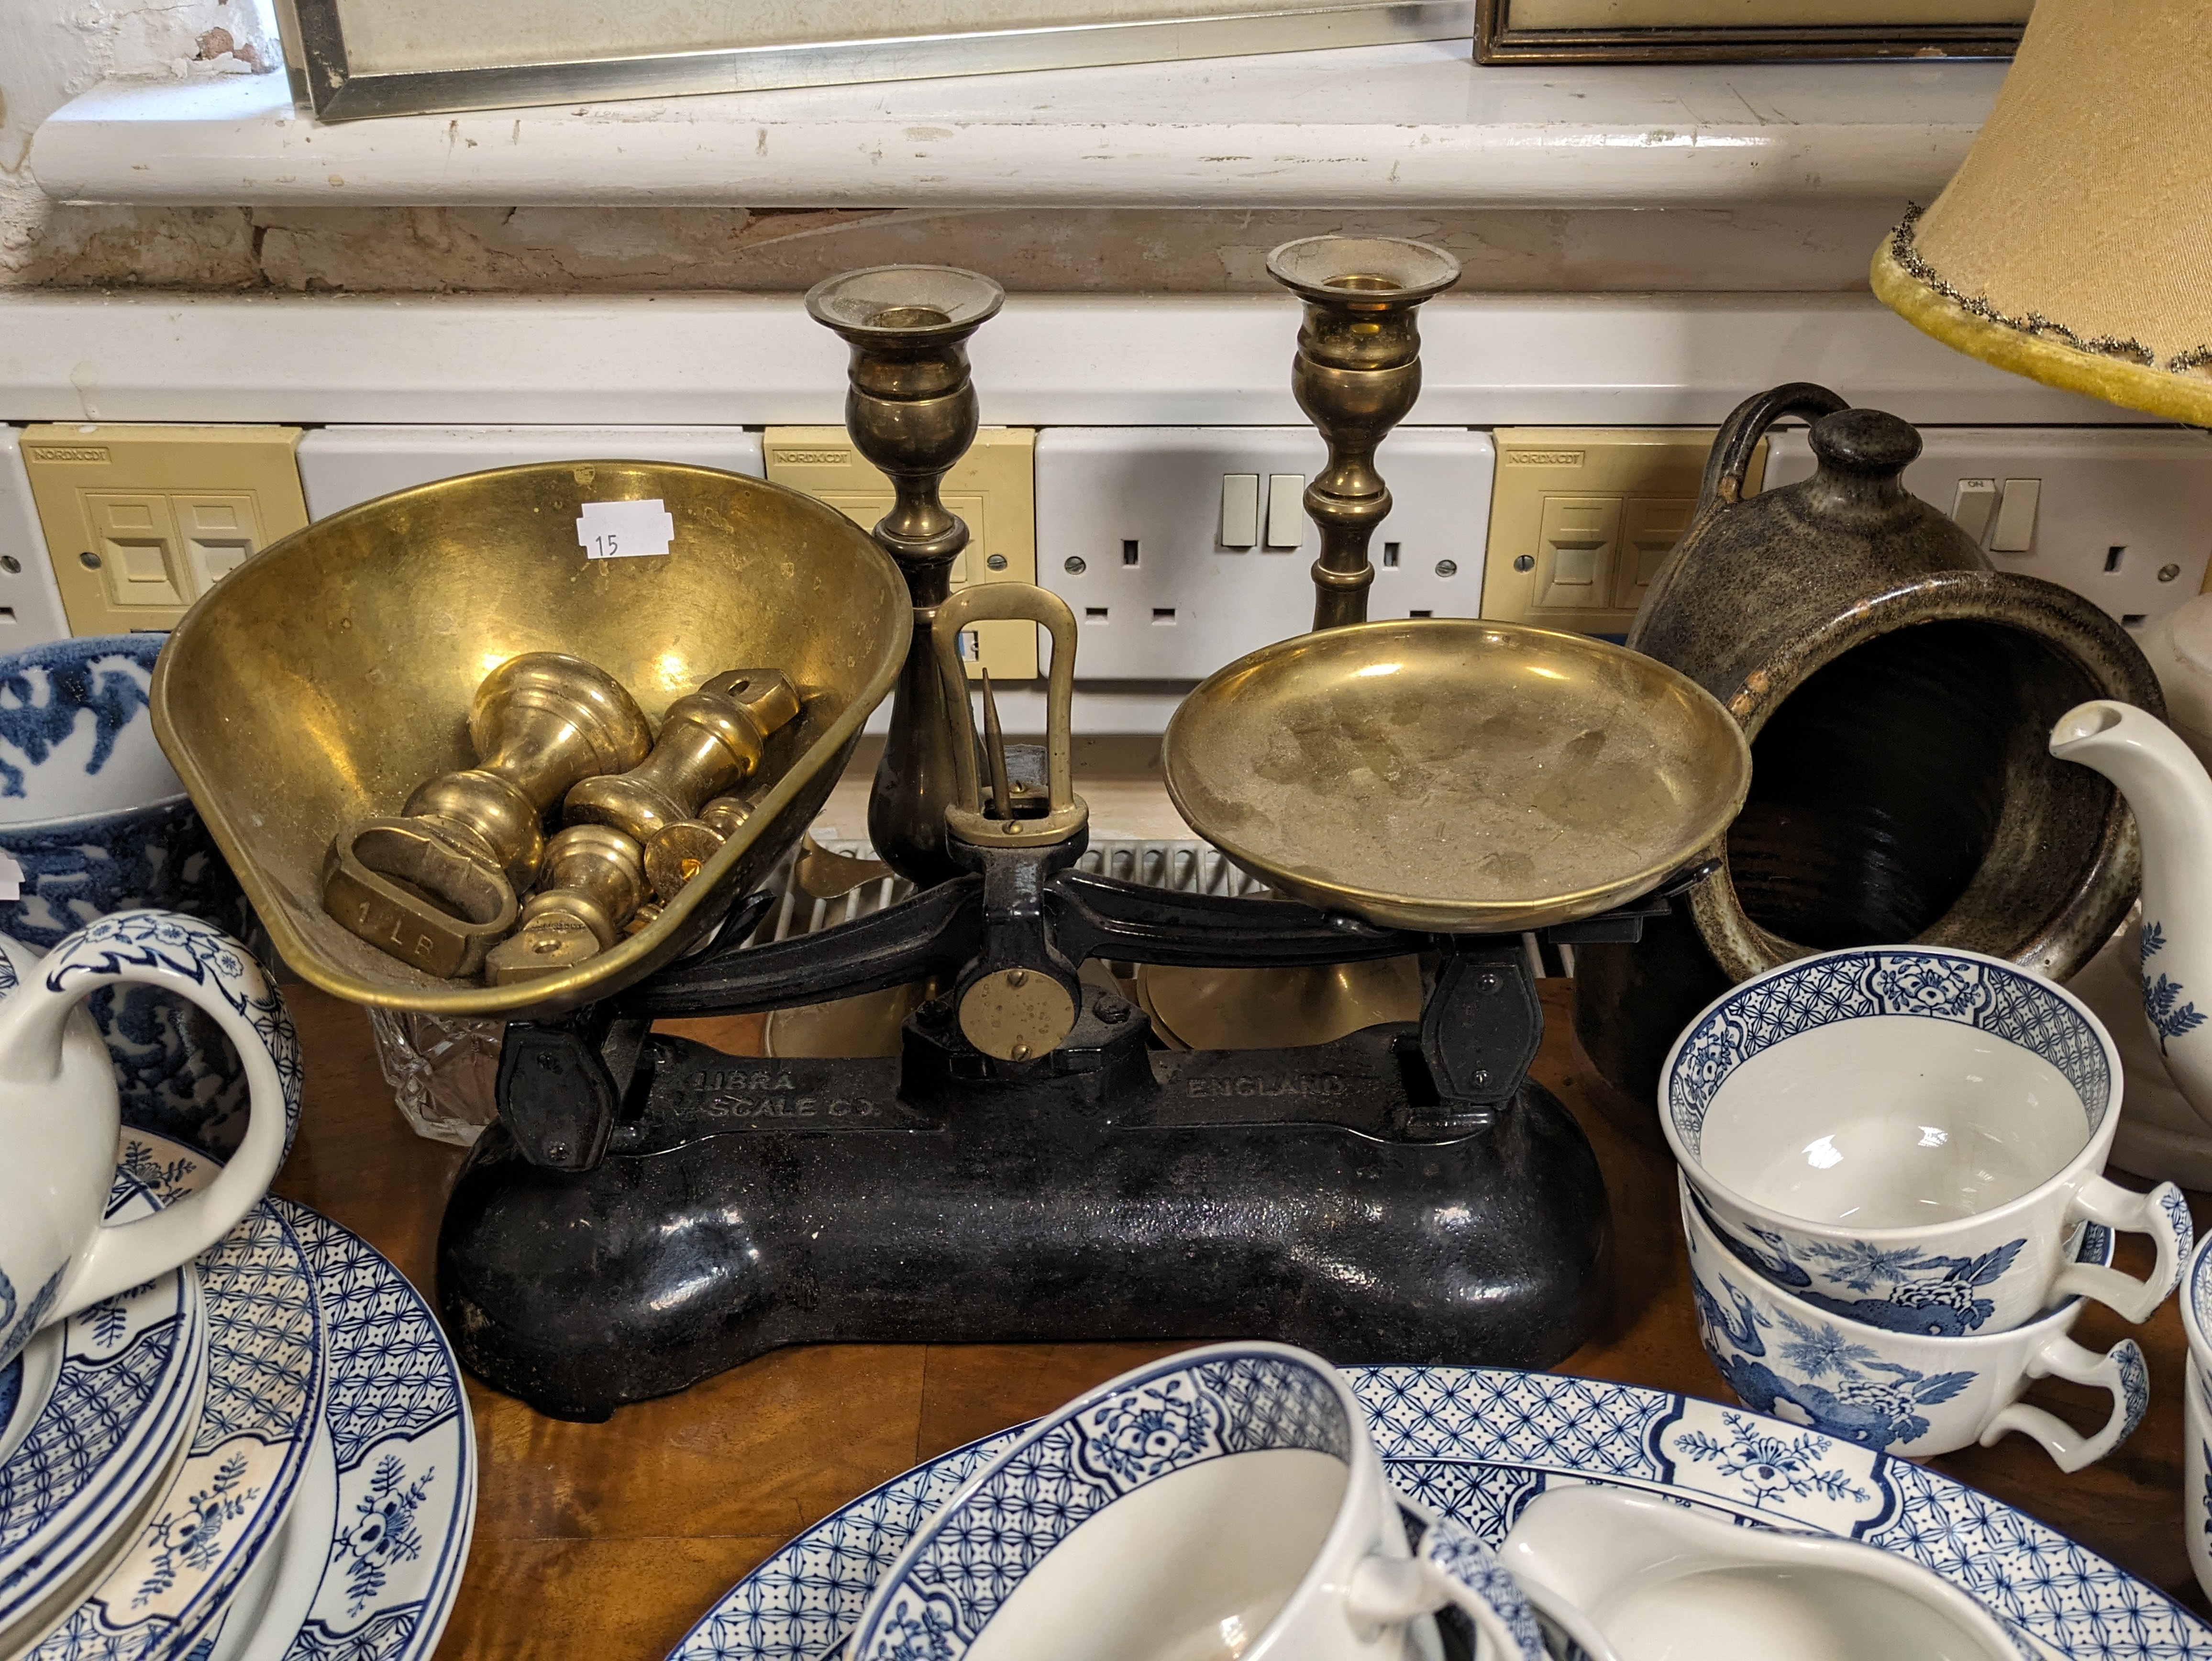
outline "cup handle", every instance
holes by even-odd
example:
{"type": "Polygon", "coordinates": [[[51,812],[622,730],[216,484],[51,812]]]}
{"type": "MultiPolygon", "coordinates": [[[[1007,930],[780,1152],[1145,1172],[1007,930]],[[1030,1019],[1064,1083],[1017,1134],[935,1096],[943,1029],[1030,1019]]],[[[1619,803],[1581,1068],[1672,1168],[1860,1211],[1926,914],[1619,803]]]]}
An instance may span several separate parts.
{"type": "Polygon", "coordinates": [[[2113,1398],[2113,1409],[2103,1428],[2086,1438],[2060,1419],[2043,1409],[2014,1401],[1990,1421],[1978,1440],[1990,1446],[2010,1431],[2019,1430],[2039,1442],[2063,1471],[2073,1473],[2104,1457],[2136,1430],[2148,1402],[2148,1374],[2143,1353],[2133,1339],[2124,1339],[2101,1356],[2062,1335],[2050,1340],[2030,1358],[2023,1372],[2027,1378],[2056,1376],[2086,1385],[2105,1388],[2113,1398]]]}
{"type": "Polygon", "coordinates": [[[2069,1217],[2085,1219],[2120,1231],[2148,1233],[2156,1249],[2156,1265],[2151,1275],[2142,1281],[2108,1266],[2075,1263],[2063,1269],[2053,1283],[2054,1299],[2079,1294],[2096,1299],[2130,1322],[2141,1323],[2150,1316],[2178,1285],[2194,1244],[2193,1226],[2185,1200],[2176,1184],[2166,1181],[2146,1193],[2133,1192],[2100,1176],[2091,1177],[2075,1195],[2069,1217]]]}
{"type": "Polygon", "coordinates": [[[1401,1500],[1398,1503],[1425,1525],[1419,1552],[1410,1558],[1370,1555],[1356,1567],[1346,1587],[1346,1610],[1353,1623],[1371,1634],[1454,1603],[1468,1616],[1479,1638],[1475,1661],[1547,1661],[1542,1640],[1534,1615],[1518,1585],[1490,1549],[1461,1524],[1401,1500]]]}
{"type": "Polygon", "coordinates": [[[59,1078],[66,1024],[81,1000],[101,985],[120,983],[156,985],[177,993],[214,1016],[243,1060],[249,1088],[249,1121],[239,1151],[207,1188],[177,1200],[154,1216],[97,1229],[49,1319],[73,1314],[176,1268],[220,1240],[265,1192],[283,1158],[302,1076],[297,1040],[289,1013],[249,952],[222,931],[179,913],[135,910],[102,917],[60,942],[0,1004],[0,1082],[33,1088],[59,1078]]]}

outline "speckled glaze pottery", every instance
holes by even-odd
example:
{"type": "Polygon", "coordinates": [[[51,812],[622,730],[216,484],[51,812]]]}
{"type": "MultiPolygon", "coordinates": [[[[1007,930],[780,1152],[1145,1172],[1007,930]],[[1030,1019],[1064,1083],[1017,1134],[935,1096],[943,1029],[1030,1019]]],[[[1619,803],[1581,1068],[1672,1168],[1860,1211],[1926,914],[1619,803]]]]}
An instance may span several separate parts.
{"type": "MultiPolygon", "coordinates": [[[[44,951],[97,917],[143,906],[180,912],[250,940],[253,919],[240,889],[157,744],[147,711],[147,691],[163,636],[140,634],[64,639],[0,657],[0,849],[21,869],[21,898],[0,901],[0,933],[44,951]]],[[[124,1122],[228,1156],[236,1150],[245,1126],[245,1074],[236,1051],[204,1013],[167,990],[137,984],[99,991],[88,1005],[114,1061],[124,1122]]]]}
{"type": "Polygon", "coordinates": [[[1577,1037],[1585,1061],[1648,1125],[1661,1061],[1676,1033],[1725,986],[1819,949],[1907,941],[1977,950],[2063,980],[2103,947],[2132,900],[2140,863],[2132,818],[2104,780],[2053,760],[2044,742],[2053,721],[2075,704],[2101,697],[2164,711],[2156,676],[2124,628],[2087,599],[2041,579],[1998,572],[1952,520],[1905,490],[1899,474],[1920,451],[1918,434],[1903,420],[1800,382],[1747,399],[1720,429],[1691,528],[1653,581],[1626,642],[1689,675],[1728,706],[1753,744],[1750,797],[1720,849],[1720,867],[1636,946],[1586,946],[1577,952],[1577,1037]],[[1810,479],[1740,500],[1744,471],[1766,429],[1784,416],[1807,418],[1819,470],[1810,479]]]}

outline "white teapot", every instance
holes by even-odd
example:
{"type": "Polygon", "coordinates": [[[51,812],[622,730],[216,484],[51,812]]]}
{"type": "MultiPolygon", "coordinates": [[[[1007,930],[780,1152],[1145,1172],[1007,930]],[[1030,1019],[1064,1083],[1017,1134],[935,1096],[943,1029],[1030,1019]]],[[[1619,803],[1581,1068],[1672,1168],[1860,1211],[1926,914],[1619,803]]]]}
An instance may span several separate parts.
{"type": "Polygon", "coordinates": [[[2141,837],[2142,868],[2139,974],[2144,1016],[2171,1080],[2201,1119],[2212,1127],[2212,777],[2184,739],[2144,709],[2109,700],[2095,700],[2069,710],[2054,726],[2048,748],[2054,757],[2083,764],[2104,775],[2123,793],[2133,812],[2141,837]]]}
{"type": "Polygon", "coordinates": [[[65,939],[43,958],[0,935],[0,1367],[6,1366],[40,1329],[176,1268],[219,1240],[264,1193],[283,1156],[301,1075],[296,1037],[284,1007],[248,950],[209,924],[179,914],[137,910],[110,914],[65,939]],[[118,1098],[108,1050],[82,1001],[93,991],[120,982],[160,985],[202,1007],[221,1026],[241,1056],[249,1087],[250,1120],[239,1152],[209,1186],[141,1220],[108,1226],[103,1220],[118,1166],[118,1098]]]}

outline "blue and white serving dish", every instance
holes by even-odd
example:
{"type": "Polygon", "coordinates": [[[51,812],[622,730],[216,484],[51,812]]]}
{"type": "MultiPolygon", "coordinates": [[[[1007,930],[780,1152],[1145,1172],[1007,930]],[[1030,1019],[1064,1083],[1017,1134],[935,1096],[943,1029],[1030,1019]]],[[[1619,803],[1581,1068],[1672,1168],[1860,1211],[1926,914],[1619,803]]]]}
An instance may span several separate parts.
{"type": "MultiPolygon", "coordinates": [[[[1740,1522],[1851,1538],[1909,1556],[1978,1600],[2022,1640],[2025,1653],[2069,1661],[2212,1661],[2212,1629],[2160,1592],[2024,1513],[1923,1467],[1760,1414],[1669,1392],[1560,1375],[1452,1367],[1347,1368],[1346,1375],[1367,1413],[1388,1479],[1398,1492],[1462,1524],[1494,1548],[1534,1496],[1565,1483],[1593,1482],[1668,1497],[1740,1522]]],[[[1012,1430],[946,1454],[874,1489],[809,1529],[727,1592],[671,1653],[671,1661],[828,1661],[849,1634],[878,1579],[922,1524],[1023,1433],[1012,1430]]]]}
{"type": "MultiPolygon", "coordinates": [[[[270,1201],[262,1202],[197,1262],[209,1321],[208,1383],[184,1463],[131,1546],[69,1618],[32,1652],[31,1661],[162,1661],[183,1655],[221,1611],[283,1521],[323,1417],[325,1386],[322,1324],[314,1282],[303,1246],[270,1201]]],[[[162,1201],[204,1188],[219,1167],[182,1145],[145,1134],[126,1135],[124,1169],[162,1201]]]]}
{"type": "Polygon", "coordinates": [[[849,1661],[1020,1661],[1050,1654],[1066,1661],[1181,1660],[1231,1654],[1317,1661],[1401,1661],[1438,1651],[1433,1616],[1448,1605],[1473,1624],[1486,1661],[1545,1661],[1538,1625],[1516,1581],[1501,1571],[1489,1548],[1451,1519],[1415,1513],[1419,1543],[1410,1544],[1402,1501],[1387,1486],[1358,1402],[1340,1374],[1311,1353],[1278,1344],[1238,1341],[1186,1352],[1139,1366],[1036,1421],[917,1531],[884,1574],[846,1651],[849,1661]]]}
{"type": "MultiPolygon", "coordinates": [[[[0,1435],[0,1653],[11,1653],[43,1634],[101,1579],[166,1492],[199,1413],[207,1371],[209,1330],[198,1271],[188,1266],[84,1311],[43,1331],[0,1376],[0,1406],[9,1406],[0,1435]]],[[[156,1193],[127,1171],[118,1175],[107,1215],[113,1220],[152,1215],[160,1207],[156,1193]]]]}
{"type": "MultiPolygon", "coordinates": [[[[248,940],[254,922],[244,894],[156,742],[147,706],[152,668],[165,636],[140,634],[65,639],[0,656],[0,852],[15,867],[17,894],[8,896],[9,868],[0,865],[0,933],[43,951],[100,916],[143,906],[185,912],[248,940]]],[[[245,1121],[245,1083],[235,1052],[210,1019],[170,992],[136,985],[100,991],[88,1003],[114,1059],[125,1123],[196,1144],[223,1157],[234,1150],[245,1121]]]]}
{"type": "Polygon", "coordinates": [[[428,1305],[389,1262],[359,1237],[308,1208],[272,1196],[268,1203],[305,1246],[319,1291],[327,1341],[328,1397],[294,1505],[276,1542],[185,1661],[326,1661],[337,1656],[370,1661],[422,1661],[434,1652],[458,1592],[475,1519],[477,1469],[473,1431],[458,1363],[428,1305]]]}
{"type": "Polygon", "coordinates": [[[2176,1285],[2192,1239],[2187,1206],[2172,1183],[2136,1194],[2101,1176],[2120,1116],[2123,1074],[2117,1047],[2093,1013],[2067,989],[1999,958],[1948,948],[1883,946],[1834,951],[1794,961],[1731,988],[1690,1023],[1662,1066],[1659,1111],[1669,1145],[1712,1225],[1765,1280],[1829,1313],[1900,1333],[1948,1337],[2000,1333],[2030,1323],[2069,1295],[2094,1297],[2133,1322],[2146,1319],[2176,1285]],[[2086,1221],[2151,1236],[2156,1267],[2145,1279],[2072,1260],[2069,1247],[2086,1221]]]}

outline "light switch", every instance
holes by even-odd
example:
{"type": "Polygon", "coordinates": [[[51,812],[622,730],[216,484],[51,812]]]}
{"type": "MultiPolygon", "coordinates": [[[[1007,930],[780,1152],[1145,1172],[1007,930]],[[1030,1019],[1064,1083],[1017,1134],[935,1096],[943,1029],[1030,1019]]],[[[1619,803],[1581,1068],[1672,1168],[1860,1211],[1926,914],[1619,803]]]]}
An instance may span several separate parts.
{"type": "Polygon", "coordinates": [[[1618,550],[1624,503],[1620,496],[1583,497],[1549,496],[1544,500],[1538,561],[1536,609],[1566,607],[1583,610],[1601,607],[1610,601],[1611,578],[1618,550]]]}
{"type": "Polygon", "coordinates": [[[1962,478],[1958,482],[1951,516],[1970,539],[1978,545],[1984,541],[1991,518],[1996,510],[2000,493],[1997,480],[1989,478],[1962,478]]]}
{"type": "Polygon", "coordinates": [[[1989,545],[1992,552],[2025,553],[2032,548],[2042,480],[2039,478],[2005,479],[1989,545]]]}
{"type": "Polygon", "coordinates": [[[1258,540],[1260,475],[1255,474],[1228,474],[1222,477],[1219,539],[1222,546],[1241,550],[1254,547],[1258,540]]]}
{"type": "Polygon", "coordinates": [[[1297,549],[1304,539],[1304,524],[1302,497],[1305,484],[1304,476],[1293,474],[1273,474],[1269,476],[1265,546],[1273,549],[1297,549]]]}

